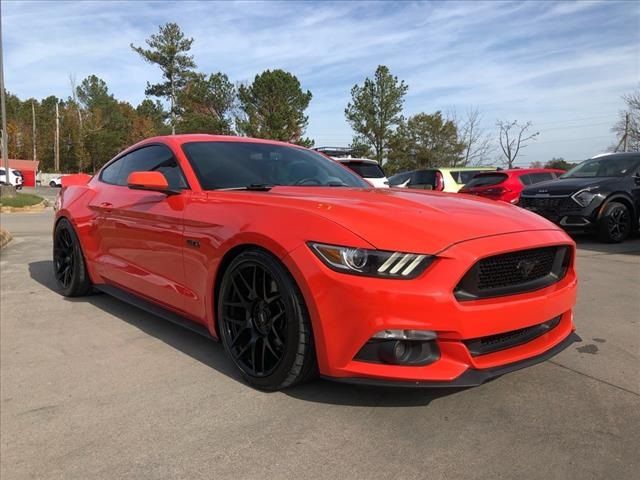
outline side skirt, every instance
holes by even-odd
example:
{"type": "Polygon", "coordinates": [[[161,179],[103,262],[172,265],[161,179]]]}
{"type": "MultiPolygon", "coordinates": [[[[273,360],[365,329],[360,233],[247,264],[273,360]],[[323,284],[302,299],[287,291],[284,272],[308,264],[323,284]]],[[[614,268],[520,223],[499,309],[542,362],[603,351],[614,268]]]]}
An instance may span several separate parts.
{"type": "Polygon", "coordinates": [[[219,340],[214,338],[204,326],[189,320],[173,312],[118,287],[107,284],[97,284],[93,286],[98,290],[156,316],[199,334],[207,338],[217,342],[219,340]]]}

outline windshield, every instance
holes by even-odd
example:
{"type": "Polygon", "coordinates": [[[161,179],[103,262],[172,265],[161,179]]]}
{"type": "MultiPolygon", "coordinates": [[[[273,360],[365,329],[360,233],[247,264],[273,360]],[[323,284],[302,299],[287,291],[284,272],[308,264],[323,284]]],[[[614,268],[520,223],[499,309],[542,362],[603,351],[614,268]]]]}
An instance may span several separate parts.
{"type": "Polygon", "coordinates": [[[344,165],[356,173],[360,176],[364,178],[382,178],[386,176],[380,166],[376,164],[364,162],[340,162],[344,165]]]}
{"type": "Polygon", "coordinates": [[[372,188],[369,184],[342,166],[318,153],[298,147],[262,143],[244,142],[192,142],[183,145],[183,149],[194,170],[203,189],[207,190],[240,188],[252,186],[273,186],[278,185],[301,186],[343,186],[365,188],[372,188]]]}
{"type": "Polygon", "coordinates": [[[624,157],[606,156],[584,161],[564,174],[559,178],[578,178],[601,177],[620,177],[625,175],[640,163],[639,157],[624,157]]]}

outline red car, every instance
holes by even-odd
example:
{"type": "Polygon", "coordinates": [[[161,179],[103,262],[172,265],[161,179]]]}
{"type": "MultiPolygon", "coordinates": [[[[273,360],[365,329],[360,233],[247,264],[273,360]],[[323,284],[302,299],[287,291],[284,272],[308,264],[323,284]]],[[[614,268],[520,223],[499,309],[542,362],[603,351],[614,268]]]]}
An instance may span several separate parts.
{"type": "Polygon", "coordinates": [[[548,169],[532,168],[530,169],[510,169],[476,174],[459,192],[511,203],[516,204],[519,200],[522,190],[527,186],[541,182],[555,179],[565,172],[564,170],[554,169],[548,169]]]}
{"type": "Polygon", "coordinates": [[[293,385],[316,374],[342,381],[432,386],[470,386],[551,357],[574,340],[573,308],[577,297],[573,242],[561,229],[537,215],[511,205],[441,192],[373,188],[346,168],[314,151],[279,142],[236,137],[201,135],[180,135],[148,139],[130,148],[106,164],[96,176],[65,176],[56,205],[53,254],[55,275],[64,296],[81,296],[96,288],[221,341],[230,358],[251,386],[271,391],[293,385]]]}

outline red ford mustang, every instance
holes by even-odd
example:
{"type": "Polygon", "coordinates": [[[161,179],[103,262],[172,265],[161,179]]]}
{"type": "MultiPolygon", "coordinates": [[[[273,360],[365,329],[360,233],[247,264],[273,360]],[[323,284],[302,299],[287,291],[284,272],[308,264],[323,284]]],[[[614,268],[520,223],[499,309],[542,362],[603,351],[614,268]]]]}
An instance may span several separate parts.
{"type": "Polygon", "coordinates": [[[469,386],[549,358],[575,340],[572,311],[575,301],[574,242],[561,230],[538,215],[507,204],[446,193],[400,189],[374,189],[344,167],[311,150],[278,142],[226,136],[181,135],[148,139],[119,154],[96,175],[63,176],[63,187],[56,203],[53,252],[55,275],[64,296],[80,296],[96,288],[219,340],[246,380],[259,389],[273,390],[291,386],[319,372],[323,376],[343,381],[420,386],[469,386]]]}

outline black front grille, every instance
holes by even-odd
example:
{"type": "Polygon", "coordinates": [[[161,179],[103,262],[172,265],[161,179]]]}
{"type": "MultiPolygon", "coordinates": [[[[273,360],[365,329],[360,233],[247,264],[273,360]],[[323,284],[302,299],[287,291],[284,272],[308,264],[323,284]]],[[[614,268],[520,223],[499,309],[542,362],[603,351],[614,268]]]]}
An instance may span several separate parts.
{"type": "Polygon", "coordinates": [[[580,206],[568,196],[564,197],[531,197],[521,196],[518,205],[523,208],[530,210],[541,215],[550,220],[557,222],[565,215],[568,213],[575,212],[581,210],[580,206]]]}
{"type": "Polygon", "coordinates": [[[570,248],[565,246],[551,246],[506,253],[485,258],[477,262],[456,286],[455,295],[459,300],[469,300],[527,292],[547,286],[560,280],[566,273],[571,257],[570,248]]]}
{"type": "Polygon", "coordinates": [[[561,315],[547,322],[529,327],[503,333],[464,341],[472,356],[477,356],[517,346],[528,342],[548,332],[554,328],[560,323],[561,315]]]}
{"type": "Polygon", "coordinates": [[[541,278],[551,271],[556,253],[558,247],[548,247],[509,253],[488,258],[478,262],[478,282],[477,287],[479,291],[513,285],[541,278]]]}
{"type": "Polygon", "coordinates": [[[579,206],[569,197],[528,197],[522,196],[519,203],[524,207],[531,207],[545,209],[567,209],[579,206]]]}

